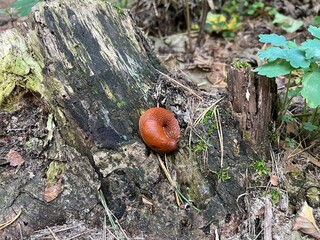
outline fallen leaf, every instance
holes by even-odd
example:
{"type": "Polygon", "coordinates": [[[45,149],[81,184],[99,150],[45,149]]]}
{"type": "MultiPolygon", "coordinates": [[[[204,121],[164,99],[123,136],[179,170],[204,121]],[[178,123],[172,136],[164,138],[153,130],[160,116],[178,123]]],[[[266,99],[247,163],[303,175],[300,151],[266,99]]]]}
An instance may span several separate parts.
{"type": "Polygon", "coordinates": [[[316,224],[313,214],[313,208],[310,207],[307,203],[308,202],[304,202],[303,206],[301,207],[295,220],[294,223],[292,230],[298,230],[301,232],[311,236],[317,239],[319,239],[320,237],[320,231],[317,225],[316,224]]]}
{"type": "Polygon", "coordinates": [[[308,153],[306,153],[307,157],[306,155],[307,158],[310,162],[318,167],[320,167],[320,160],[317,159],[308,153]]]}
{"type": "Polygon", "coordinates": [[[278,186],[279,183],[278,178],[277,176],[273,175],[271,175],[270,178],[270,182],[272,186],[278,186]]]}
{"type": "Polygon", "coordinates": [[[149,200],[143,196],[142,199],[143,204],[152,212],[153,212],[153,203],[149,200]]]}
{"type": "Polygon", "coordinates": [[[44,191],[44,198],[46,202],[50,202],[54,200],[54,199],[58,197],[62,190],[62,175],[57,182],[52,185],[47,186],[44,191]]]}
{"type": "Polygon", "coordinates": [[[16,167],[17,166],[21,166],[25,161],[20,154],[16,151],[12,149],[8,152],[8,153],[6,157],[7,157],[7,159],[10,164],[10,166],[16,167]]]}

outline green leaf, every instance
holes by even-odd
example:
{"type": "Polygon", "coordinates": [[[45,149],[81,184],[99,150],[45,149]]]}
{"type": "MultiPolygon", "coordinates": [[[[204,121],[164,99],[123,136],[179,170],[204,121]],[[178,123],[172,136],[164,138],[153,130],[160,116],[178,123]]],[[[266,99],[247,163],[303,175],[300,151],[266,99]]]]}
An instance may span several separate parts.
{"type": "Polygon", "coordinates": [[[301,91],[301,95],[307,100],[309,107],[314,108],[315,108],[320,105],[320,70],[316,64],[312,64],[312,71],[308,72],[305,73],[302,80],[303,88],[301,91]]]}
{"type": "Polygon", "coordinates": [[[298,45],[293,41],[288,41],[288,48],[298,48],[298,45]]]}
{"type": "Polygon", "coordinates": [[[275,18],[273,22],[274,24],[278,24],[282,29],[290,33],[297,31],[302,25],[303,27],[303,21],[299,20],[296,20],[288,16],[286,16],[277,12],[275,15],[275,18]]]}
{"type": "Polygon", "coordinates": [[[31,12],[31,8],[41,0],[18,0],[9,7],[17,9],[19,14],[22,16],[26,16],[31,12]]]}
{"type": "Polygon", "coordinates": [[[295,97],[299,95],[301,91],[302,88],[300,87],[295,88],[297,89],[289,89],[288,94],[289,97],[295,97]]]}
{"type": "Polygon", "coordinates": [[[260,34],[259,37],[259,41],[263,43],[269,43],[273,45],[274,46],[281,46],[286,47],[288,43],[287,42],[284,36],[282,36],[275,34],[260,34]]]}
{"type": "Polygon", "coordinates": [[[305,50],[306,54],[305,52],[306,59],[307,59],[313,62],[319,62],[320,60],[320,48],[318,49],[309,49],[305,50]]]}
{"type": "Polygon", "coordinates": [[[294,48],[292,49],[271,48],[267,49],[258,51],[259,58],[261,59],[265,58],[269,60],[269,61],[273,61],[280,58],[280,59],[284,59],[288,61],[294,68],[307,68],[311,65],[309,61],[305,59],[305,52],[299,49],[294,48]]]}
{"type": "Polygon", "coordinates": [[[288,137],[287,138],[286,136],[285,141],[289,147],[289,148],[293,149],[297,146],[296,145],[293,139],[292,139],[288,137]]]}
{"type": "Polygon", "coordinates": [[[313,131],[318,130],[318,126],[313,125],[312,123],[308,121],[309,122],[303,122],[303,128],[308,131],[312,132],[313,131]]]}
{"type": "Polygon", "coordinates": [[[309,59],[313,59],[313,61],[320,61],[320,40],[318,39],[309,39],[307,40],[301,44],[301,49],[306,51],[306,58],[309,59]]]}
{"type": "Polygon", "coordinates": [[[309,32],[314,36],[320,39],[320,28],[313,26],[309,26],[308,29],[309,32]]]}
{"type": "Polygon", "coordinates": [[[295,69],[285,60],[279,60],[281,61],[277,61],[269,62],[253,70],[254,72],[258,72],[259,75],[263,75],[269,77],[273,77],[281,75],[285,75],[291,73],[289,72],[295,69]]]}
{"type": "Polygon", "coordinates": [[[286,49],[284,50],[285,54],[285,57],[283,58],[290,62],[291,66],[295,68],[307,68],[310,66],[310,62],[309,61],[305,59],[305,52],[299,49],[286,49]]]}
{"type": "Polygon", "coordinates": [[[292,121],[293,117],[290,115],[286,114],[282,116],[282,121],[287,122],[288,122],[292,121]]]}
{"type": "Polygon", "coordinates": [[[320,16],[315,16],[312,21],[314,25],[319,26],[320,26],[320,16]]]}
{"type": "Polygon", "coordinates": [[[318,39],[309,39],[307,40],[301,44],[301,48],[304,49],[312,48],[317,49],[315,48],[320,48],[320,40],[318,39]]]}
{"type": "Polygon", "coordinates": [[[283,49],[276,47],[274,48],[269,48],[265,50],[260,50],[258,51],[258,55],[260,59],[264,59],[265,58],[269,60],[269,61],[273,61],[279,58],[284,58],[285,56],[284,49],[283,49]]]}

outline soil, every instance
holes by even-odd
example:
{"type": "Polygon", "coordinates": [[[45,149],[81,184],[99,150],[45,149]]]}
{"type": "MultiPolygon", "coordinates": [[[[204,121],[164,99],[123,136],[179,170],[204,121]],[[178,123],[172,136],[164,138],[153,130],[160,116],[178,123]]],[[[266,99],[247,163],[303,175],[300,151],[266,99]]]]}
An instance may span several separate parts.
{"type": "MultiPolygon", "coordinates": [[[[253,168],[248,174],[250,180],[246,184],[246,191],[238,197],[243,199],[245,203],[243,218],[231,214],[225,225],[218,230],[212,227],[201,231],[216,232],[216,238],[225,239],[262,239],[262,233],[266,228],[266,224],[272,224],[272,239],[314,239],[308,235],[292,229],[298,216],[301,217],[302,207],[305,201],[312,207],[315,224],[320,225],[320,208],[319,204],[320,192],[320,152],[319,141],[314,141],[307,147],[298,146],[292,149],[282,140],[281,140],[270,145],[270,158],[264,160],[268,169],[267,173],[260,172],[253,168]],[[267,220],[267,211],[271,212],[271,219],[267,220]]],[[[247,61],[254,67],[261,63],[257,56],[258,50],[266,47],[258,41],[258,34],[276,33],[283,35],[288,39],[295,39],[298,43],[309,37],[306,28],[311,18],[307,17],[304,25],[298,32],[288,33],[272,24],[269,15],[244,18],[241,30],[236,32],[236,36],[232,38],[225,38],[216,33],[206,34],[204,44],[194,49],[194,54],[187,51],[188,38],[185,32],[163,37],[150,36],[154,44],[154,49],[157,55],[171,72],[177,72],[191,79],[204,91],[211,94],[219,92],[227,92],[226,78],[229,68],[234,61],[247,61]]],[[[16,103],[15,108],[0,113],[1,122],[0,129],[0,178],[12,175],[21,168],[28,169],[29,177],[45,177],[35,174],[43,165],[36,164],[46,160],[46,156],[41,147],[47,136],[48,132],[44,131],[48,118],[49,112],[43,104],[31,95],[25,94],[21,101],[16,103]],[[12,162],[8,161],[8,155],[9,151],[18,153],[11,158],[12,162]],[[28,150],[24,147],[26,142],[30,143],[28,150]],[[19,165],[21,157],[25,163],[19,165]]],[[[103,229],[95,218],[90,223],[72,218],[66,224],[36,231],[30,239],[99,239],[103,237],[103,229]]],[[[296,17],[316,15],[320,8],[315,1],[306,1],[302,4],[296,5],[287,1],[276,1],[279,11],[296,17]]],[[[1,25],[1,30],[17,26],[21,19],[4,16],[0,16],[0,20],[6,23],[1,25]]],[[[126,186],[127,173],[118,172],[110,177],[118,178],[121,188],[130,187],[126,186]]],[[[102,209],[96,206],[98,199],[94,198],[82,205],[94,209],[93,213],[102,209]]],[[[277,79],[279,95],[281,96],[286,79],[277,79]]],[[[194,223],[182,222],[180,227],[186,229],[194,223]]],[[[197,30],[191,33],[193,44],[197,39],[197,30]]],[[[95,184],[94,180],[91,186],[87,186],[87,192],[93,191],[95,184]]],[[[8,219],[14,216],[14,210],[8,213],[8,219]]],[[[148,32],[154,34],[147,26],[141,26],[148,32]]],[[[122,208],[118,206],[117,216],[121,215],[122,208]]],[[[306,218],[313,227],[310,214],[306,218]]],[[[12,182],[0,182],[11,187],[12,182]]],[[[132,224],[133,228],[141,226],[132,224]]],[[[197,237],[188,236],[193,240],[197,237]]],[[[140,18],[138,22],[145,22],[140,18]]],[[[173,23],[169,24],[173,30],[173,23]]],[[[296,101],[298,106],[302,102],[296,101]]],[[[135,193],[133,185],[131,191],[135,193]]],[[[60,221],[65,222],[65,218],[60,221]]]]}

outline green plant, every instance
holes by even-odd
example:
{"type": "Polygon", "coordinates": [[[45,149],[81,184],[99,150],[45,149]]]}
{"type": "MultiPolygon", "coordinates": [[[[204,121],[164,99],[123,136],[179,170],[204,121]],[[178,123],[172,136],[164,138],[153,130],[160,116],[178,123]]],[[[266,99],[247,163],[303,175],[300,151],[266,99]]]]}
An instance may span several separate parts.
{"type": "Polygon", "coordinates": [[[287,147],[288,145],[290,149],[294,149],[296,147],[296,143],[295,143],[294,139],[287,137],[286,136],[285,141],[287,145],[287,147]]]}
{"type": "Polygon", "coordinates": [[[227,167],[223,167],[225,168],[222,168],[218,171],[210,171],[213,173],[217,175],[219,181],[222,182],[223,182],[231,178],[228,173],[229,168],[227,167]]]}
{"type": "Polygon", "coordinates": [[[242,15],[250,15],[250,16],[254,15],[265,7],[264,3],[260,1],[256,1],[253,3],[251,3],[247,0],[227,0],[229,1],[225,1],[222,8],[223,10],[224,11],[230,14],[238,14],[240,11],[242,15]]]}
{"type": "Polygon", "coordinates": [[[17,1],[13,3],[10,7],[16,9],[17,9],[19,15],[20,14],[22,16],[26,16],[31,12],[31,8],[36,4],[42,0],[17,0],[17,1]]]}
{"type": "Polygon", "coordinates": [[[280,200],[280,196],[281,196],[279,189],[275,188],[271,190],[271,201],[273,204],[277,204],[280,200]]]}
{"type": "Polygon", "coordinates": [[[270,131],[272,130],[268,131],[268,137],[270,141],[274,143],[277,142],[278,138],[278,136],[275,131],[270,131]]]}
{"type": "Polygon", "coordinates": [[[274,11],[272,15],[274,15],[274,19],[272,23],[275,24],[280,27],[284,30],[290,33],[297,31],[300,27],[302,27],[304,22],[302,20],[291,18],[293,17],[287,16],[286,16],[276,11],[274,11]]]}
{"type": "Polygon", "coordinates": [[[308,139],[311,140],[320,136],[319,117],[318,109],[320,104],[320,80],[320,70],[318,65],[320,61],[320,28],[313,26],[309,26],[308,30],[314,38],[312,39],[308,39],[299,45],[294,41],[287,41],[285,37],[275,34],[263,34],[259,35],[259,41],[263,43],[268,43],[274,46],[258,52],[258,54],[260,59],[267,59],[266,63],[253,70],[259,74],[271,78],[282,75],[288,75],[288,79],[286,91],[283,101],[281,103],[278,114],[282,122],[287,122],[297,120],[300,124],[300,131],[296,134],[301,136],[305,131],[308,135],[308,139]],[[287,114],[287,110],[292,100],[295,96],[300,96],[304,99],[303,114],[287,114]],[[294,77],[297,79],[293,82],[294,77]],[[294,83],[294,87],[290,86],[294,83]]]}
{"type": "Polygon", "coordinates": [[[228,20],[226,15],[224,14],[214,14],[210,12],[207,15],[205,26],[205,29],[210,32],[215,32],[220,33],[225,37],[232,37],[234,36],[234,32],[240,29],[241,25],[238,14],[232,14],[228,20]]]}
{"type": "Polygon", "coordinates": [[[106,200],[102,191],[103,190],[99,190],[99,194],[100,200],[104,208],[109,221],[113,229],[114,237],[115,235],[116,239],[121,239],[119,240],[125,239],[125,237],[123,233],[123,230],[120,225],[118,221],[111,211],[110,210],[107,204],[106,200]]]}
{"type": "Polygon", "coordinates": [[[266,164],[263,158],[261,158],[259,159],[253,163],[253,167],[258,175],[268,175],[269,173],[269,169],[266,164]]]}
{"type": "Polygon", "coordinates": [[[251,64],[247,62],[241,61],[235,61],[231,64],[237,68],[251,67],[251,64]]]}
{"type": "Polygon", "coordinates": [[[201,139],[202,140],[199,140],[195,146],[194,152],[195,150],[195,152],[199,151],[203,151],[207,149],[207,148],[211,146],[209,143],[201,139]]]}
{"type": "Polygon", "coordinates": [[[123,9],[123,8],[127,8],[128,6],[128,1],[126,0],[113,0],[111,1],[113,5],[123,9]]]}

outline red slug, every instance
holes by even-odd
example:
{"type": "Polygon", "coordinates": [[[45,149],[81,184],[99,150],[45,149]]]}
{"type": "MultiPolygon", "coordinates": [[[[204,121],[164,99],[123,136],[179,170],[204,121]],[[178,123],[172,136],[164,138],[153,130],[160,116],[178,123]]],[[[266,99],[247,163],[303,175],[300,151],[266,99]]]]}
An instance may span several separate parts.
{"type": "Polygon", "coordinates": [[[146,145],[153,150],[159,153],[168,153],[177,150],[178,146],[178,141],[180,137],[180,128],[178,122],[173,113],[168,110],[161,108],[156,107],[148,109],[139,119],[139,128],[141,136],[146,145]]]}

